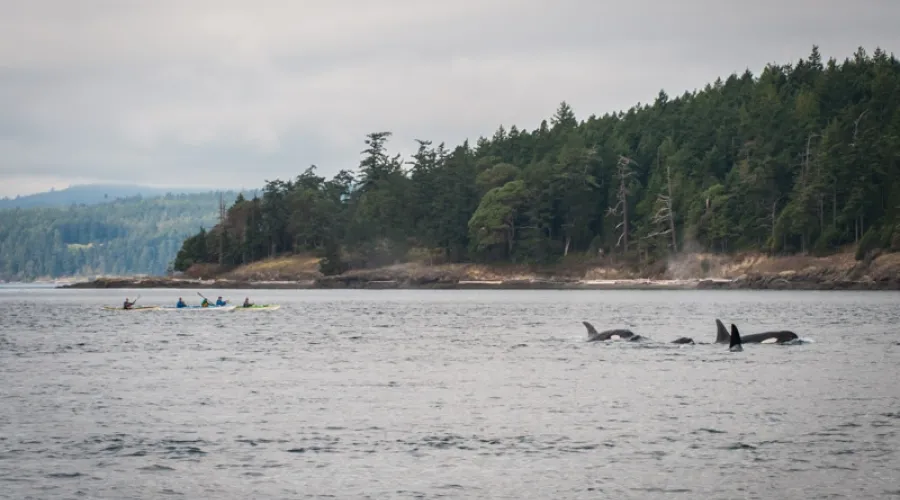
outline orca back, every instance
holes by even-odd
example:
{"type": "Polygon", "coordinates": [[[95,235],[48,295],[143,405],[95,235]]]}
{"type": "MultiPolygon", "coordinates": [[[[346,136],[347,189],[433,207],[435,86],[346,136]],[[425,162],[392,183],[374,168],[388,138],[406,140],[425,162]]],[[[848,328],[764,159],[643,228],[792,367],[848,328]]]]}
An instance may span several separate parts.
{"type": "Polygon", "coordinates": [[[791,341],[798,338],[797,333],[785,330],[783,331],[773,331],[746,335],[742,338],[742,342],[769,344],[780,344],[791,341]]]}

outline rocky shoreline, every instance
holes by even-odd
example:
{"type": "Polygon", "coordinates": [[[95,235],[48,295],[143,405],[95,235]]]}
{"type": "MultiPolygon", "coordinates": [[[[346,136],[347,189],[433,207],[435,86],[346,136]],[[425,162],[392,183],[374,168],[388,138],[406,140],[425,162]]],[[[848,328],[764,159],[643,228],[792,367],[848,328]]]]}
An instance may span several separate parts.
{"type": "Polygon", "coordinates": [[[354,269],[338,275],[324,276],[318,271],[318,258],[300,255],[275,258],[230,269],[219,269],[213,265],[195,266],[180,276],[98,277],[94,280],[63,284],[58,288],[81,289],[126,288],[197,289],[374,289],[514,290],[847,290],[900,290],[900,252],[873,256],[858,262],[851,251],[824,257],[808,256],[791,256],[773,257],[760,254],[732,255],[684,254],[659,265],[631,266],[613,262],[595,262],[540,268],[518,265],[489,266],[470,263],[442,264],[433,265],[413,262],[368,269],[354,269]]]}
{"type": "Polygon", "coordinates": [[[99,278],[95,280],[62,285],[57,288],[76,289],[165,288],[188,289],[433,289],[456,290],[695,290],[712,290],[716,289],[747,290],[900,290],[900,279],[864,280],[842,280],[812,279],[808,277],[760,276],[743,276],[733,279],[694,279],[672,280],[628,279],[607,280],[543,279],[478,280],[409,279],[387,280],[373,280],[341,276],[299,281],[260,281],[225,279],[141,278],[99,278]]]}

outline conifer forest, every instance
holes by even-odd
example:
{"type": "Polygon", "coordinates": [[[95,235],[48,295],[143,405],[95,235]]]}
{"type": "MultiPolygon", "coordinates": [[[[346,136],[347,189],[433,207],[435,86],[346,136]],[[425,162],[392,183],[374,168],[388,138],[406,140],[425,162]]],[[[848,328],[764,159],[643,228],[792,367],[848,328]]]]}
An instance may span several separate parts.
{"type": "Polygon", "coordinates": [[[565,102],[534,130],[502,125],[491,136],[453,146],[422,138],[410,159],[389,152],[390,131],[369,133],[358,165],[326,179],[312,166],[293,179],[267,180],[258,198],[238,197],[220,223],[185,240],[173,265],[181,271],[198,262],[234,266],[282,254],[314,252],[324,256],[322,271],[331,274],[353,267],[372,267],[405,260],[422,253],[445,262],[553,264],[570,255],[611,255],[652,261],[683,251],[829,254],[855,243],[859,259],[874,250],[900,249],[900,62],[880,48],[870,55],[862,48],[847,59],[823,61],[816,46],[808,57],[791,64],[766,66],[758,76],[748,71],[711,82],[703,88],[674,97],[661,90],[653,102],[583,119],[565,102]]]}

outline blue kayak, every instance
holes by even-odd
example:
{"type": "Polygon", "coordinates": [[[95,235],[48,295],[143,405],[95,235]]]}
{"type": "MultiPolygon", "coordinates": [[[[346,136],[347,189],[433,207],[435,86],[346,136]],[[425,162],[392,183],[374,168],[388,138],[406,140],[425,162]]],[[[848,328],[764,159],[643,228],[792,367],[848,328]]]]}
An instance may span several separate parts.
{"type": "Polygon", "coordinates": [[[186,306],[181,308],[174,306],[163,306],[159,308],[159,310],[170,311],[205,311],[209,310],[222,311],[232,311],[237,307],[233,305],[217,306],[211,305],[207,307],[197,306],[186,306]]]}

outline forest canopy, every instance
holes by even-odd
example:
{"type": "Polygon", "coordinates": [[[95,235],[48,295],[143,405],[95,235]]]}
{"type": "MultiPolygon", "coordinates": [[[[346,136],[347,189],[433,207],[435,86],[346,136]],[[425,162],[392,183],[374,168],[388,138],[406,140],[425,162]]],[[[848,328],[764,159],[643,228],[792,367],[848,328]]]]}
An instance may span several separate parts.
{"type": "Polygon", "coordinates": [[[134,196],[95,205],[73,205],[63,208],[23,208],[0,210],[0,279],[26,281],[42,277],[145,274],[162,275],[172,263],[185,238],[204,227],[210,227],[218,222],[220,197],[230,204],[238,194],[234,192],[210,193],[171,195],[149,198],[134,196]]]}
{"type": "Polygon", "coordinates": [[[858,257],[874,249],[900,247],[900,171],[900,63],[879,48],[870,57],[862,47],[845,61],[823,60],[816,46],[809,56],[792,64],[766,66],[757,77],[748,70],[674,97],[661,90],[653,102],[579,121],[566,101],[534,130],[500,126],[492,136],[451,148],[420,139],[417,153],[407,160],[388,152],[389,131],[368,134],[357,170],[342,170],[330,180],[317,175],[314,165],[293,179],[266,181],[261,197],[237,199],[221,224],[186,239],[174,265],[183,270],[198,262],[232,266],[282,254],[314,251],[324,254],[323,272],[341,272],[349,264],[358,267],[383,265],[425,254],[448,261],[551,263],[571,253],[612,253],[650,260],[683,251],[798,253],[829,253],[844,245],[858,243],[858,257]]]}

